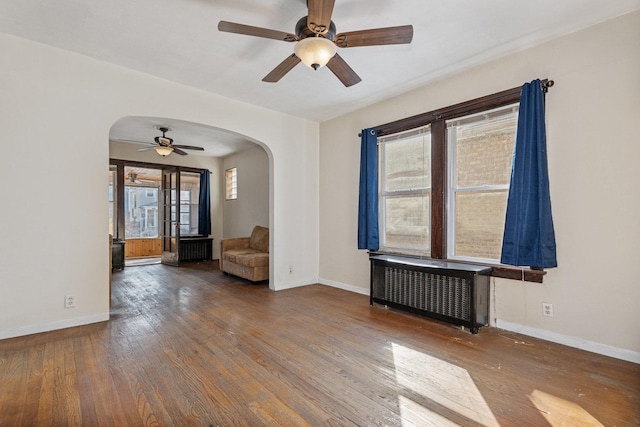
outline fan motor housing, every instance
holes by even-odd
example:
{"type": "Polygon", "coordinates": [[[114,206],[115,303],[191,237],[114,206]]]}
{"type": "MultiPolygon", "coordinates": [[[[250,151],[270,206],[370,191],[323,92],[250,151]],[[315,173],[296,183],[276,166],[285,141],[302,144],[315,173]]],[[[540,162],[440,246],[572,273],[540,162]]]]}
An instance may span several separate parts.
{"type": "Polygon", "coordinates": [[[308,18],[309,17],[305,16],[298,21],[296,25],[295,32],[300,39],[304,39],[309,37],[313,37],[320,36],[333,41],[336,33],[336,27],[333,21],[330,21],[330,25],[328,31],[324,34],[316,33],[309,29],[308,24],[308,18]]]}

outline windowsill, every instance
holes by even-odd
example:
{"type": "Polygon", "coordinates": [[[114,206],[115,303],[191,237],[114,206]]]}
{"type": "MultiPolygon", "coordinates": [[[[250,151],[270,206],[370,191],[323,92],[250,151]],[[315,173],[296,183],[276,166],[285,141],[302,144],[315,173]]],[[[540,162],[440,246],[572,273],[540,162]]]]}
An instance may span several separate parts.
{"type": "Polygon", "coordinates": [[[158,236],[153,237],[151,236],[148,236],[144,237],[126,237],[125,240],[130,241],[128,240],[133,240],[156,239],[160,239],[160,237],[158,236]]]}
{"type": "Polygon", "coordinates": [[[543,278],[546,274],[546,270],[533,268],[520,268],[503,265],[476,262],[445,259],[436,259],[424,254],[421,254],[417,252],[384,250],[368,251],[369,255],[398,255],[415,258],[442,261],[446,261],[451,263],[472,264],[492,267],[490,276],[501,278],[537,283],[543,283],[543,278]]]}

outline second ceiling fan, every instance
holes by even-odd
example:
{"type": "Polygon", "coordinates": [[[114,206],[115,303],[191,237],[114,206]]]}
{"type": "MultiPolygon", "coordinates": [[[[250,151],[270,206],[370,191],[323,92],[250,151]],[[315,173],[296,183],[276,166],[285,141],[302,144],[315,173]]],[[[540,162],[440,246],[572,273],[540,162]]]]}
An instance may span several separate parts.
{"type": "Polygon", "coordinates": [[[147,142],[132,140],[120,139],[117,141],[140,143],[148,145],[149,146],[136,150],[141,151],[155,150],[160,156],[165,157],[173,153],[181,155],[187,155],[187,152],[182,150],[186,150],[204,151],[204,147],[178,144],[174,144],[172,138],[166,136],[166,132],[170,131],[169,127],[160,126],[155,127],[162,132],[162,136],[157,136],[154,138],[154,142],[147,142]]]}
{"type": "Polygon", "coordinates": [[[262,79],[266,82],[277,82],[301,61],[311,68],[317,69],[326,65],[346,87],[356,84],[362,80],[336,52],[338,47],[342,48],[411,43],[413,35],[413,26],[409,25],[346,32],[336,34],[336,28],[331,18],[333,11],[335,0],[307,0],[308,15],[300,19],[296,25],[295,34],[220,20],[218,27],[219,31],[241,34],[290,42],[295,42],[294,52],[262,79]]]}

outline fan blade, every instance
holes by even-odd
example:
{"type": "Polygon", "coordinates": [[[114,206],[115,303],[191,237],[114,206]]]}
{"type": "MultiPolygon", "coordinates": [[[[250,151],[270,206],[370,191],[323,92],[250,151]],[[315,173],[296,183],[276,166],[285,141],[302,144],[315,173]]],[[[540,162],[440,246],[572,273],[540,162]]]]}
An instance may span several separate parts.
{"type": "Polygon", "coordinates": [[[183,145],[173,144],[172,146],[175,150],[175,148],[186,149],[191,150],[204,151],[204,148],[202,147],[197,146],[183,145]]]}
{"type": "Polygon", "coordinates": [[[218,25],[218,31],[240,34],[258,37],[279,40],[289,42],[294,42],[300,39],[295,35],[281,31],[235,23],[224,21],[220,21],[218,25]]]}
{"type": "Polygon", "coordinates": [[[155,149],[157,146],[155,145],[153,146],[151,146],[137,149],[136,151],[146,151],[155,149]]]}
{"type": "Polygon", "coordinates": [[[175,147],[177,146],[172,146],[173,150],[173,154],[174,153],[181,155],[187,155],[188,153],[178,148],[175,147]]]}
{"type": "Polygon", "coordinates": [[[308,0],[308,10],[307,27],[313,32],[319,34],[325,34],[330,29],[331,17],[333,11],[335,0],[308,0]]]}
{"type": "Polygon", "coordinates": [[[152,142],[148,142],[135,140],[121,139],[116,139],[115,141],[119,142],[132,143],[140,144],[151,145],[155,146],[156,144],[152,142]]]}
{"type": "Polygon", "coordinates": [[[262,79],[262,81],[274,83],[277,82],[301,61],[295,54],[288,57],[271,71],[271,72],[262,79]]]}
{"type": "Polygon", "coordinates": [[[342,83],[347,87],[349,87],[358,83],[362,80],[347,63],[337,53],[327,64],[327,66],[342,83]]]}
{"type": "Polygon", "coordinates": [[[406,26],[391,27],[365,30],[342,33],[336,35],[334,41],[337,46],[342,48],[380,45],[401,44],[406,44],[411,43],[413,35],[413,29],[412,25],[404,25],[406,26]]]}

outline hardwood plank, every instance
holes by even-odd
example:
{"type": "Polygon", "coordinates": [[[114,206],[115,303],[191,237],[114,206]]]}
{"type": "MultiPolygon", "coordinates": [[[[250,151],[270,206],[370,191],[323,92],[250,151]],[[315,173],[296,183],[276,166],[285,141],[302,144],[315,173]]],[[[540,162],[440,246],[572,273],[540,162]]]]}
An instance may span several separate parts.
{"type": "Polygon", "coordinates": [[[112,319],[108,322],[0,341],[0,425],[90,425],[101,426],[228,425],[249,426],[272,425],[300,426],[309,425],[531,426],[550,425],[640,425],[640,366],[493,328],[483,328],[477,336],[447,324],[369,304],[369,297],[319,285],[274,292],[264,286],[221,274],[212,263],[203,262],[178,268],[161,265],[128,268],[114,274],[112,319]]]}

